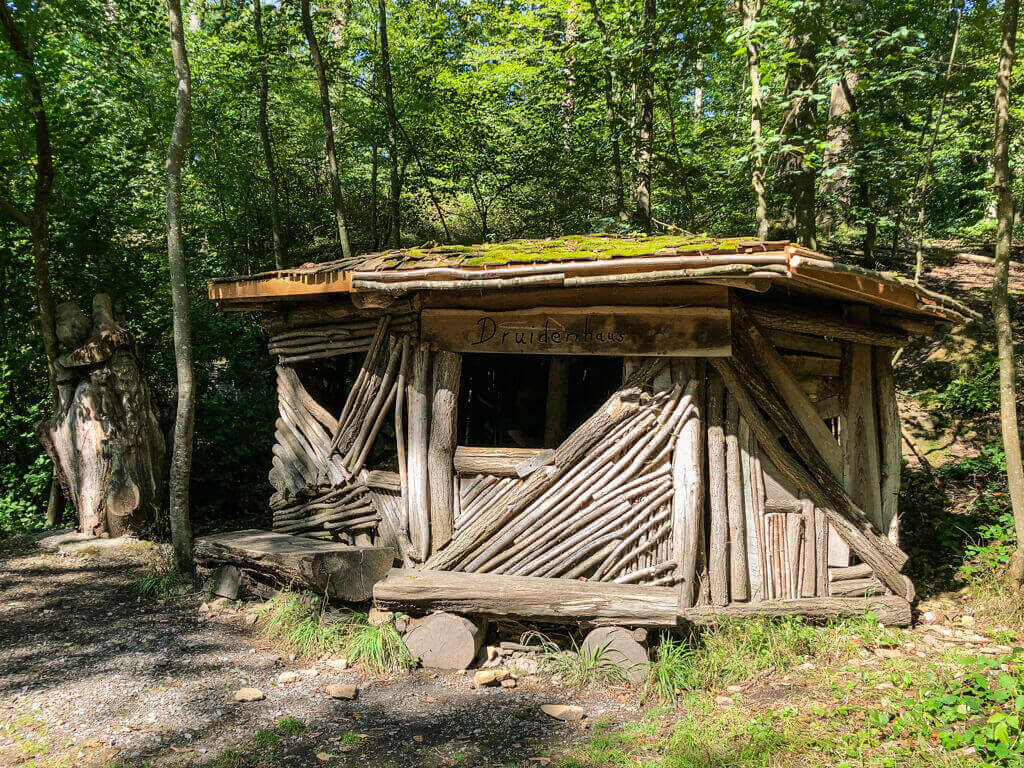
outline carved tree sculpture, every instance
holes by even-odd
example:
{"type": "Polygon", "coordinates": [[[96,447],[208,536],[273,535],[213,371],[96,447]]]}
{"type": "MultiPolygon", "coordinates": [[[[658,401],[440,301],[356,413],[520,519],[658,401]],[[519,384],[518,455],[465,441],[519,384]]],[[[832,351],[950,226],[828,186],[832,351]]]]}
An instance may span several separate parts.
{"type": "Polygon", "coordinates": [[[35,431],[53,463],[67,498],[75,504],[81,531],[91,534],[116,536],[139,532],[146,523],[155,519],[161,506],[166,476],[165,439],[158,422],[150,387],[143,375],[133,335],[115,319],[109,294],[98,294],[93,299],[93,322],[73,303],[64,303],[57,307],[57,333],[63,354],[59,359],[60,410],[56,417],[38,424],[35,431]]]}

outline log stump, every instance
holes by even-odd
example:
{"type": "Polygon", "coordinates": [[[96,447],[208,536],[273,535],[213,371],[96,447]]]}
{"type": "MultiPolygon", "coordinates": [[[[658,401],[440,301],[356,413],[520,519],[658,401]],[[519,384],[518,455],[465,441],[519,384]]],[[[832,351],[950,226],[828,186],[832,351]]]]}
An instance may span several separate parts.
{"type": "Polygon", "coordinates": [[[429,668],[460,670],[467,669],[476,657],[484,639],[485,629],[483,624],[478,625],[464,617],[445,612],[437,612],[424,617],[405,637],[404,641],[412,656],[420,660],[422,666],[429,668]]]}
{"type": "Polygon", "coordinates": [[[36,425],[35,432],[51,460],[66,497],[73,503],[77,512],[79,529],[90,537],[105,534],[114,537],[141,533],[147,523],[156,519],[162,507],[166,474],[166,447],[149,384],[142,372],[141,361],[132,336],[116,317],[110,296],[100,293],[94,298],[91,330],[87,316],[73,304],[61,304],[57,310],[57,332],[62,354],[59,360],[60,405],[54,417],[36,425]]]}

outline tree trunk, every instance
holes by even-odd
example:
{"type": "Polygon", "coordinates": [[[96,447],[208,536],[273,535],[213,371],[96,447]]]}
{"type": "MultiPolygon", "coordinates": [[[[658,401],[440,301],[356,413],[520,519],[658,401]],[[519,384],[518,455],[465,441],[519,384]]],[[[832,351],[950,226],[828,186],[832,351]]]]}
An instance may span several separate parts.
{"type": "Polygon", "coordinates": [[[371,250],[375,251],[377,249],[379,240],[378,227],[378,211],[377,207],[378,195],[378,186],[377,179],[378,175],[379,151],[377,144],[372,144],[371,159],[370,190],[370,220],[371,250]]]}
{"type": "MultiPolygon", "coordinates": [[[[614,93],[614,76],[611,61],[606,61],[606,71],[603,83],[603,89],[606,117],[610,137],[616,207],[615,213],[618,219],[624,220],[626,216],[624,183],[619,133],[619,122],[616,111],[614,93]]],[[[589,0],[591,10],[601,38],[604,50],[609,51],[611,47],[610,35],[596,4],[596,0],[589,0]]]]}
{"type": "Polygon", "coordinates": [[[789,59],[786,64],[785,97],[789,105],[783,121],[782,132],[784,143],[792,148],[783,152],[780,161],[791,195],[789,222],[800,245],[813,249],[817,247],[815,225],[815,173],[811,158],[815,139],[814,134],[816,121],[814,103],[810,93],[816,77],[817,44],[813,18],[791,18],[792,27],[787,45],[789,59]]]}
{"type": "Polygon", "coordinates": [[[761,0],[741,0],[742,23],[747,32],[746,39],[746,58],[751,90],[751,181],[755,199],[755,217],[758,239],[765,240],[768,236],[767,204],[765,194],[765,167],[761,144],[762,126],[762,92],[760,78],[760,52],[755,36],[754,27],[761,9],[761,0]]]}
{"type": "Polygon", "coordinates": [[[310,55],[318,81],[322,120],[325,133],[325,151],[338,239],[344,257],[349,258],[351,254],[348,232],[342,205],[342,196],[336,155],[329,89],[324,66],[311,17],[309,0],[301,0],[301,13],[303,30],[310,50],[310,55]]]}
{"type": "Polygon", "coordinates": [[[652,49],[655,43],[654,22],[657,11],[656,0],[643,0],[642,7],[641,32],[642,48],[639,65],[634,75],[640,80],[637,84],[639,91],[639,123],[637,151],[637,180],[636,195],[637,217],[639,224],[645,231],[650,232],[652,221],[651,193],[654,116],[654,79],[652,69],[654,58],[652,49]]]}
{"type": "Polygon", "coordinates": [[[274,256],[276,269],[282,269],[284,264],[284,247],[280,221],[277,177],[274,157],[272,151],[268,121],[268,81],[265,50],[262,27],[262,0],[253,0],[254,24],[257,46],[259,83],[259,114],[258,119],[260,136],[270,185],[270,208],[274,256]]]}
{"type": "Polygon", "coordinates": [[[194,391],[189,299],[181,220],[181,172],[190,139],[191,97],[191,76],[185,43],[180,0],[168,0],[170,41],[177,83],[175,116],[167,154],[166,225],[171,286],[174,344],[178,393],[169,484],[170,497],[169,517],[176,567],[183,573],[194,574],[191,530],[189,514],[189,489],[193,441],[194,413],[194,391]]]}
{"type": "MultiPolygon", "coordinates": [[[[28,87],[32,103],[36,157],[36,177],[31,215],[24,214],[6,203],[3,207],[11,210],[16,219],[30,228],[33,251],[33,263],[41,330],[46,358],[52,410],[56,414],[61,409],[61,399],[58,383],[62,376],[57,359],[56,313],[49,268],[49,245],[48,212],[54,176],[48,119],[43,102],[41,85],[37,76],[33,53],[21,36],[8,3],[0,3],[0,25],[15,56],[18,70],[28,87]]],[[[55,478],[51,483],[46,516],[47,523],[52,526],[58,524],[63,508],[63,499],[55,478]]]]}
{"type": "Polygon", "coordinates": [[[911,197],[911,204],[917,203],[915,269],[914,283],[920,283],[924,266],[923,244],[925,221],[925,208],[927,189],[930,176],[930,164],[940,131],[961,30],[963,12],[956,9],[957,18],[946,73],[941,93],[939,107],[929,146],[926,152],[923,166],[911,197]]]}
{"type": "Polygon", "coordinates": [[[379,38],[381,61],[381,73],[384,84],[385,108],[387,123],[387,135],[390,171],[391,242],[393,247],[401,249],[400,201],[401,195],[401,177],[399,169],[397,146],[397,116],[395,111],[389,47],[387,35],[387,23],[386,0],[378,0],[379,26],[379,38]]]}
{"type": "Polygon", "coordinates": [[[1022,467],[1021,444],[1016,407],[1017,398],[1014,359],[1014,347],[1008,297],[1008,281],[1012,242],[1013,213],[1012,182],[1009,165],[1009,118],[1011,77],[1015,54],[1015,40],[1018,23],[1018,0],[1005,0],[1001,42],[995,96],[994,164],[998,222],[992,295],[992,307],[996,330],[1000,375],[1000,410],[1002,435],[1007,467],[1008,483],[1018,545],[1010,564],[1010,576],[1019,583],[1024,579],[1024,471],[1022,467]]]}
{"type": "Polygon", "coordinates": [[[561,105],[563,124],[563,145],[566,150],[571,149],[575,117],[576,55],[575,48],[578,35],[578,13],[577,0],[569,0],[566,12],[564,40],[563,92],[561,105]]]}

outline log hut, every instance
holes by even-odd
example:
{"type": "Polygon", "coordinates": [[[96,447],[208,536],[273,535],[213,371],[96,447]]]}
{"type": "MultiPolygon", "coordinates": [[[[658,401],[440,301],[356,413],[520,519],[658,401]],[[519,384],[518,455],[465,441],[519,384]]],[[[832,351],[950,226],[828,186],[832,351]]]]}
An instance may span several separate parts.
{"type": "Polygon", "coordinates": [[[892,366],[894,355],[913,337],[977,318],[976,312],[945,296],[885,274],[850,266],[786,241],[594,235],[471,246],[423,246],[210,282],[208,295],[222,310],[259,312],[275,357],[279,411],[270,475],[274,533],[358,548],[391,548],[397,565],[372,587],[377,607],[417,612],[438,611],[549,622],[655,627],[727,617],[800,615],[819,619],[872,612],[887,624],[907,624],[914,595],[899,542],[898,498],[902,450],[892,366]]]}

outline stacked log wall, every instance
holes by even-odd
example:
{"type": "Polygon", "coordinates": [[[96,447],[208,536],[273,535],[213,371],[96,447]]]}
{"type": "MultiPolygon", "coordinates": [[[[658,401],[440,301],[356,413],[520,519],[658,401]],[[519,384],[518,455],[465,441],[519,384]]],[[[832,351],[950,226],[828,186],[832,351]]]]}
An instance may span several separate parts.
{"type": "Polygon", "coordinates": [[[899,572],[906,558],[895,546],[900,453],[891,363],[897,332],[872,328],[868,314],[851,312],[849,327],[827,326],[844,337],[815,335],[813,322],[789,323],[773,308],[734,302],[732,357],[712,359],[626,358],[628,379],[592,417],[557,445],[542,449],[482,449],[454,445],[461,356],[417,342],[415,315],[339,318],[330,323],[278,329],[270,344],[283,363],[278,369],[280,413],[272,474],[275,531],[346,540],[364,531],[399,552],[405,566],[521,577],[544,577],[676,588],[681,608],[736,613],[737,605],[880,595],[905,598],[913,592],[899,572]],[[365,355],[354,386],[337,418],[314,403],[290,364],[353,351],[365,355]],[[385,420],[394,421],[399,472],[372,472],[365,462],[385,420]]]}

